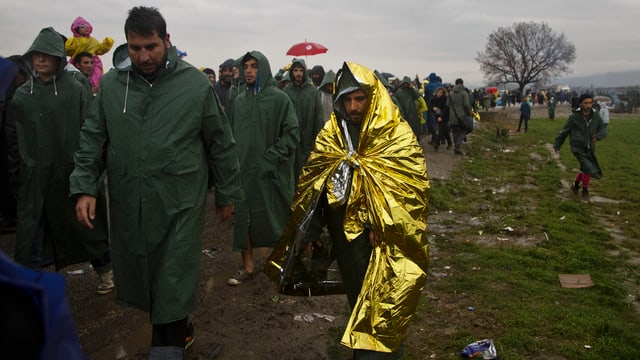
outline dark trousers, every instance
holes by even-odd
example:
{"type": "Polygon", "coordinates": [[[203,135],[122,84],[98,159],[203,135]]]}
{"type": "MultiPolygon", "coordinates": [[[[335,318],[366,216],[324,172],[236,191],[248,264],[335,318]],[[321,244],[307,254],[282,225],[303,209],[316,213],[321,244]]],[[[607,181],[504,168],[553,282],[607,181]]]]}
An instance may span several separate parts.
{"type": "MultiPolygon", "coordinates": [[[[369,240],[369,231],[365,230],[360,236],[350,242],[346,238],[344,234],[343,223],[345,212],[345,207],[343,206],[336,209],[325,208],[328,229],[332,239],[333,249],[335,253],[350,307],[354,308],[364,280],[367,271],[372,250],[369,240]]],[[[404,344],[404,340],[400,347],[396,352],[390,353],[379,352],[367,350],[354,350],[354,355],[353,359],[360,360],[394,360],[403,358],[404,344]]]]}

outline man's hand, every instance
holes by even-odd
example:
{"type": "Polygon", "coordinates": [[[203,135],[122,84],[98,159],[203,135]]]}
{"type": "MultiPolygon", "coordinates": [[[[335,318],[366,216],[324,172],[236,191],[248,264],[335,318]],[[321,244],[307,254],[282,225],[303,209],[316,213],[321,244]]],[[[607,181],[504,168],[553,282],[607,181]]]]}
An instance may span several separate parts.
{"type": "Polygon", "coordinates": [[[229,219],[232,215],[234,213],[235,207],[234,205],[227,205],[225,206],[216,208],[216,212],[218,217],[220,221],[225,221],[229,219]]]}
{"type": "Polygon", "coordinates": [[[94,227],[91,221],[95,219],[95,214],[96,198],[93,196],[84,194],[79,196],[75,207],[76,215],[77,220],[88,228],[93,229],[94,227]]]}
{"type": "Polygon", "coordinates": [[[370,231],[369,233],[369,237],[370,245],[373,247],[377,246],[381,244],[381,240],[378,236],[374,231],[370,231]]]}

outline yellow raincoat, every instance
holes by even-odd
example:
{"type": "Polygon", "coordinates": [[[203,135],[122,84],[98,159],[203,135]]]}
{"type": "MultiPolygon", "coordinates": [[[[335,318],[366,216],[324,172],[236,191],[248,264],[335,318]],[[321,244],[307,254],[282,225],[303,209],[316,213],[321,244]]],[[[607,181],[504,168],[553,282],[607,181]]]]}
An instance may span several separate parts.
{"type": "Polygon", "coordinates": [[[348,241],[355,239],[369,226],[381,239],[381,244],[373,249],[364,282],[341,342],[348,347],[391,353],[398,348],[414,313],[426,280],[428,264],[428,243],[426,234],[429,184],[424,155],[408,123],[404,121],[385,88],[372,71],[363,66],[346,62],[343,68],[351,72],[361,88],[368,92],[369,106],[361,127],[357,148],[350,151],[339,120],[334,112],[316,138],[316,144],[301,172],[288,224],[279,243],[266,264],[265,271],[275,282],[282,281],[288,248],[302,237],[296,235],[303,227],[313,203],[326,188],[329,205],[335,207],[342,205],[338,194],[341,187],[336,173],[343,162],[351,167],[352,171],[344,221],[344,232],[348,241]]]}

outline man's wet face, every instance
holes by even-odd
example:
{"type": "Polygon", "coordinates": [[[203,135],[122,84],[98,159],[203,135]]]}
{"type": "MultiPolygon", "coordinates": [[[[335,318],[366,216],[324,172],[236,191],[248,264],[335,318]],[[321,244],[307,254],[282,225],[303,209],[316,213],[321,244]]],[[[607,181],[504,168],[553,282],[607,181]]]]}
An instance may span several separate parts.
{"type": "Polygon", "coordinates": [[[347,115],[355,124],[360,124],[363,120],[365,115],[368,108],[368,98],[367,93],[360,89],[356,90],[356,91],[343,95],[342,98],[343,105],[347,115]]]}

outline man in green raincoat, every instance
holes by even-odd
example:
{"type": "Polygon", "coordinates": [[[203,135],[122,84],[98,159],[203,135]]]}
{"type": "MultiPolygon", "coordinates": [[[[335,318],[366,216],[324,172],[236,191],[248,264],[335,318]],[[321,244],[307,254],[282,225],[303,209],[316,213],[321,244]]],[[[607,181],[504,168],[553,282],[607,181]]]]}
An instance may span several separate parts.
{"type": "Polygon", "coordinates": [[[567,121],[555,139],[553,147],[557,155],[568,135],[570,138],[570,143],[571,151],[578,161],[580,165],[580,170],[576,176],[572,189],[573,195],[578,196],[580,187],[582,184],[582,197],[584,201],[589,201],[589,192],[588,188],[592,177],[596,179],[602,178],[602,172],[595,155],[596,141],[603,139],[603,124],[598,112],[593,110],[593,96],[589,94],[582,94],[579,99],[579,108],[573,110],[567,121]]]}
{"type": "Polygon", "coordinates": [[[293,59],[290,71],[291,81],[288,86],[283,89],[286,94],[290,97],[294,104],[299,125],[300,138],[295,159],[294,173],[297,180],[300,170],[305,163],[309,154],[313,148],[316,136],[324,124],[321,94],[311,82],[307,75],[306,65],[304,59],[293,59]]]}
{"type": "Polygon", "coordinates": [[[80,147],[75,156],[76,167],[71,177],[71,193],[78,197],[76,209],[78,219],[89,228],[93,227],[93,209],[99,175],[106,168],[109,187],[112,255],[118,302],[149,312],[153,328],[149,359],[182,359],[190,325],[187,318],[196,305],[208,181],[215,186],[215,204],[219,218],[225,220],[231,216],[234,203],[241,199],[239,167],[235,143],[228,123],[208,79],[202,72],[178,58],[176,48],[171,45],[164,18],[155,7],[133,7],[125,23],[126,43],[114,52],[114,68],[103,76],[93,110],[82,129],[80,147]],[[214,179],[208,179],[208,169],[213,175],[214,179]]]}
{"type": "Polygon", "coordinates": [[[17,199],[18,220],[16,235],[15,261],[38,271],[47,263],[47,252],[53,252],[56,270],[68,265],[90,260],[102,279],[97,292],[103,295],[111,292],[114,286],[112,280],[104,193],[100,191],[102,182],[96,181],[97,206],[94,231],[89,231],[78,223],[75,216],[75,202],[69,198],[69,176],[73,169],[73,155],[79,145],[79,136],[91,95],[84,86],[64,70],[66,60],[63,37],[50,27],[42,29],[23,58],[31,75],[30,79],[17,90],[8,108],[7,119],[8,150],[12,190],[17,199]]]}
{"type": "Polygon", "coordinates": [[[411,80],[409,77],[405,76],[402,81],[400,86],[394,94],[398,104],[402,117],[408,122],[417,138],[419,137],[421,126],[418,110],[415,102],[420,96],[418,92],[413,85],[411,80]]]}
{"type": "Polygon", "coordinates": [[[268,60],[263,54],[257,51],[251,51],[244,55],[240,62],[242,66],[241,75],[246,85],[232,103],[228,113],[234,136],[237,140],[241,171],[244,199],[237,203],[234,216],[235,226],[233,250],[241,252],[243,267],[227,282],[231,285],[238,285],[247,280],[254,272],[253,248],[272,247],[276,244],[286,223],[295,186],[294,161],[300,136],[294,105],[288,96],[278,88],[273,78],[268,60]]]}

